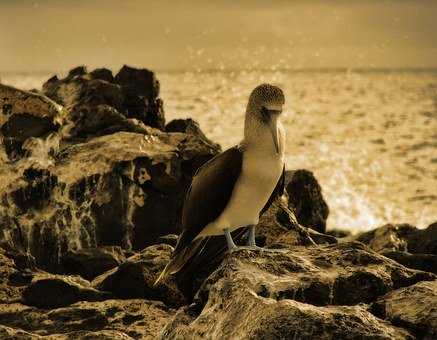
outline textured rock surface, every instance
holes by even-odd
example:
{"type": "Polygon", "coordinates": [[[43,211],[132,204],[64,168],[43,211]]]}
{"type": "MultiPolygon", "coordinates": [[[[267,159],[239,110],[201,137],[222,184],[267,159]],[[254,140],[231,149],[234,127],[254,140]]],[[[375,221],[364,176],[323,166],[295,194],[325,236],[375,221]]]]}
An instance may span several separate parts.
{"type": "Polygon", "coordinates": [[[121,264],[126,258],[125,253],[121,247],[113,246],[102,246],[104,247],[92,248],[87,248],[75,251],[73,250],[68,251],[61,259],[61,264],[64,273],[69,274],[78,275],[88,280],[92,280],[99,275],[121,264]]]}
{"type": "Polygon", "coordinates": [[[374,250],[402,264],[407,267],[437,273],[437,223],[433,223],[427,228],[422,230],[408,224],[388,224],[370,231],[354,237],[357,240],[366,244],[374,250]]]}
{"type": "Polygon", "coordinates": [[[143,298],[151,300],[160,300],[173,307],[182,305],[186,302],[182,294],[177,287],[173,277],[158,286],[154,286],[154,282],[159,274],[168,262],[173,248],[165,244],[161,244],[148,247],[139,253],[131,257],[125,262],[115,269],[103,274],[95,279],[92,283],[95,288],[113,293],[116,297],[124,299],[131,298],[143,298]]]}
{"type": "Polygon", "coordinates": [[[369,312],[365,305],[353,306],[362,303],[369,303],[391,290],[399,287],[413,284],[421,280],[432,280],[436,278],[432,274],[410,270],[367,249],[358,243],[347,243],[339,245],[298,247],[280,252],[261,252],[242,250],[227,256],[221,265],[204,283],[192,305],[180,310],[162,333],[161,338],[183,337],[232,339],[241,337],[256,338],[303,338],[308,337],[328,339],[333,337],[348,338],[356,338],[405,339],[410,337],[409,332],[396,327],[376,317],[369,312]]]}
{"type": "Polygon", "coordinates": [[[10,160],[16,160],[25,154],[25,149],[22,144],[28,139],[34,137],[42,137],[52,132],[57,131],[63,119],[63,114],[62,107],[45,96],[41,94],[21,90],[8,86],[0,84],[0,135],[7,155],[10,160]]]}
{"type": "MultiPolygon", "coordinates": [[[[159,83],[151,71],[124,66],[115,77],[107,69],[98,69],[88,73],[84,66],[73,69],[63,80],[53,76],[42,87],[48,97],[7,87],[0,87],[4,125],[8,123],[11,115],[29,115],[33,119],[48,119],[60,125],[59,131],[47,135],[47,131],[14,137],[27,152],[19,162],[8,162],[8,151],[1,150],[0,177],[0,244],[10,251],[16,251],[33,256],[38,267],[58,273],[66,271],[61,262],[65,254],[85,248],[97,248],[101,246],[121,246],[124,250],[140,249],[155,242],[162,235],[179,232],[180,211],[185,193],[197,168],[216,154],[221,148],[206,138],[194,121],[182,132],[163,132],[146,124],[164,129],[162,105],[159,98],[159,83]]],[[[96,273],[80,271],[81,274],[91,279],[96,273]]],[[[27,133],[29,129],[20,123],[18,128],[27,133]]]]}
{"type": "Polygon", "coordinates": [[[399,289],[391,292],[378,299],[374,307],[376,313],[390,321],[395,325],[408,329],[419,338],[428,339],[435,339],[437,336],[437,281],[420,282],[411,286],[399,289]]]}
{"type": "Polygon", "coordinates": [[[315,230],[322,233],[326,232],[326,221],[329,214],[329,208],[323,197],[321,187],[312,173],[307,170],[298,170],[294,171],[286,171],[286,188],[289,198],[289,206],[294,212],[299,223],[304,226],[315,230]]]}
{"type": "Polygon", "coordinates": [[[104,300],[110,297],[110,294],[109,294],[93,289],[88,281],[77,276],[63,276],[48,274],[38,274],[33,279],[30,285],[26,287],[22,294],[24,304],[41,308],[55,308],[69,305],[78,301],[99,301],[104,300]]]}
{"type": "Polygon", "coordinates": [[[170,309],[160,302],[139,299],[135,300],[109,300],[98,302],[79,302],[67,307],[59,308],[47,311],[19,304],[0,305],[0,318],[1,322],[0,335],[4,334],[24,336],[29,336],[33,339],[39,336],[48,339],[155,339],[170,317],[174,314],[174,310],[170,309]]]}

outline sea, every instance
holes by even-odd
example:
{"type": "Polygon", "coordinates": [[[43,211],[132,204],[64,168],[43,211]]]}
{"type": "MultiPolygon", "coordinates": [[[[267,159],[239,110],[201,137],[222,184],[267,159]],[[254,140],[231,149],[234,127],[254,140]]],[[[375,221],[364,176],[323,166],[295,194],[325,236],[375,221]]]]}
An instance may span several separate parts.
{"type": "MultiPolygon", "coordinates": [[[[355,232],[364,231],[389,223],[409,223],[423,229],[437,220],[437,70],[365,70],[328,69],[324,70],[248,70],[235,71],[223,70],[172,71],[157,71],[167,121],[178,118],[194,118],[208,137],[222,145],[223,149],[233,146],[242,139],[245,109],[250,91],[260,83],[268,82],[279,86],[285,91],[286,101],[282,121],[287,134],[286,159],[288,169],[307,169],[313,172],[322,187],[323,194],[330,208],[327,224],[329,229],[346,229],[355,232]]],[[[24,89],[38,89],[53,73],[9,73],[0,74],[1,82],[24,89]]]]}

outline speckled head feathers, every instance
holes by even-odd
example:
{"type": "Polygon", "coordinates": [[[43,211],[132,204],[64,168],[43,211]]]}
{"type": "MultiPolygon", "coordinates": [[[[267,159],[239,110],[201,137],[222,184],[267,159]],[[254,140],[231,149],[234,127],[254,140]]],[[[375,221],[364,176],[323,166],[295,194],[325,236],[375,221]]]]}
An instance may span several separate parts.
{"type": "Polygon", "coordinates": [[[261,84],[254,89],[251,94],[249,100],[249,106],[256,110],[260,110],[262,106],[269,110],[278,110],[276,111],[282,110],[282,106],[283,106],[285,102],[285,98],[283,92],[279,87],[269,84],[261,84]]]}

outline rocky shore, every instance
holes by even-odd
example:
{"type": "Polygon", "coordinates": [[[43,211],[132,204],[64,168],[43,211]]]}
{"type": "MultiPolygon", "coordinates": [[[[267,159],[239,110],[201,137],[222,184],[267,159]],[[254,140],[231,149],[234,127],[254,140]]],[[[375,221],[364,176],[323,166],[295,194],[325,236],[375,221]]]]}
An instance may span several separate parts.
{"type": "MultiPolygon", "coordinates": [[[[325,230],[329,209],[316,178],[307,170],[287,171],[285,194],[261,217],[257,231],[257,243],[275,251],[256,251],[242,250],[229,254],[209,248],[204,257],[182,269],[179,274],[156,287],[152,283],[168,261],[180,230],[180,213],[185,193],[197,168],[221,151],[220,146],[207,138],[196,122],[190,119],[166,122],[159,82],[152,71],[125,66],[115,74],[105,68],[88,72],[85,67],[76,67],[64,78],[53,77],[45,82],[41,90],[24,91],[0,84],[0,339],[395,339],[437,339],[437,222],[422,230],[407,224],[389,224],[356,236],[325,230]]],[[[236,236],[237,242],[244,242],[245,234],[236,236]]],[[[223,244],[223,237],[217,237],[214,244],[223,244]]]]}

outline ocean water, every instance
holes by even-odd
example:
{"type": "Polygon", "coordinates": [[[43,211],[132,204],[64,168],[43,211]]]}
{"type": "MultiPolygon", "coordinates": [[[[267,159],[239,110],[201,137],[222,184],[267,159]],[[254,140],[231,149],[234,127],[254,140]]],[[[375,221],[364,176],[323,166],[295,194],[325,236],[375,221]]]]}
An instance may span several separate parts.
{"type": "MultiPolygon", "coordinates": [[[[437,71],[306,71],[172,72],[158,72],[167,120],[190,117],[198,121],[206,135],[226,148],[238,143],[242,139],[245,107],[249,93],[259,83],[268,82],[281,86],[286,94],[285,112],[282,119],[287,135],[287,169],[305,168],[313,171],[321,185],[330,209],[327,228],[341,228],[356,231],[367,230],[389,222],[398,223],[410,223],[422,228],[437,220],[437,71]]],[[[2,82],[26,89],[39,88],[51,74],[6,74],[1,77],[2,82]]]]}

